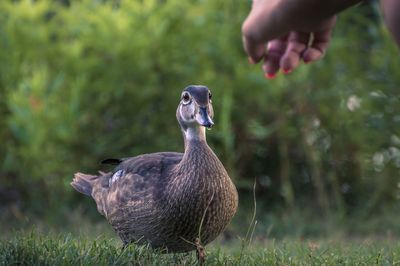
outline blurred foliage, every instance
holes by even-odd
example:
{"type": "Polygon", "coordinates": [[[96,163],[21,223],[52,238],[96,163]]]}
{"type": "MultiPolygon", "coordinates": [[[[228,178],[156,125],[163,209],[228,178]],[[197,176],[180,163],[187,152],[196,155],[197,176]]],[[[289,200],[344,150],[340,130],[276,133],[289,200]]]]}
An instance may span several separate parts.
{"type": "Polygon", "coordinates": [[[16,204],[40,214],[50,210],[73,208],[83,196],[73,192],[69,184],[75,171],[94,172],[99,168],[98,161],[108,157],[126,157],[143,153],[169,150],[182,151],[183,145],[175,115],[181,89],[190,84],[205,84],[213,90],[216,128],[208,132],[209,142],[224,163],[240,190],[250,190],[253,179],[257,179],[259,200],[269,202],[270,207],[315,207],[325,212],[333,210],[345,215],[356,211],[366,215],[385,206],[398,205],[400,196],[400,109],[399,98],[400,70],[399,51],[390,38],[373,4],[356,7],[340,15],[328,55],[322,61],[271,81],[265,80],[259,67],[249,65],[242,50],[240,28],[250,4],[245,1],[178,0],[158,1],[35,1],[0,1],[0,187],[0,204],[16,204]]]}

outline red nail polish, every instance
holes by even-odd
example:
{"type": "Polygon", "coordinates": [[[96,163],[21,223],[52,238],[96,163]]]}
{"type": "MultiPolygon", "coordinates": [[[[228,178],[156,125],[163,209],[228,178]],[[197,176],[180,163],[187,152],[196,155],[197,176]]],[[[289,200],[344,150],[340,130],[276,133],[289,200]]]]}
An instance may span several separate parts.
{"type": "Polygon", "coordinates": [[[274,77],[277,75],[269,73],[268,73],[266,73],[264,74],[265,78],[270,79],[276,78],[274,77]]]}
{"type": "Polygon", "coordinates": [[[284,69],[281,71],[285,74],[288,74],[292,72],[292,69],[284,69]]]}

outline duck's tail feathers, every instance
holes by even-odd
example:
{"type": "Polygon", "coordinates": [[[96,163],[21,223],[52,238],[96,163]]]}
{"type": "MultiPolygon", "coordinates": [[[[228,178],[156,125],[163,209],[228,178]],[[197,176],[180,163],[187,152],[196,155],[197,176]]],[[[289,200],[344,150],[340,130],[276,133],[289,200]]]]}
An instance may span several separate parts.
{"type": "Polygon", "coordinates": [[[93,182],[98,178],[98,176],[85,174],[78,172],[79,173],[75,173],[73,181],[71,182],[71,186],[76,190],[81,193],[86,195],[91,196],[93,186],[93,182]]]}

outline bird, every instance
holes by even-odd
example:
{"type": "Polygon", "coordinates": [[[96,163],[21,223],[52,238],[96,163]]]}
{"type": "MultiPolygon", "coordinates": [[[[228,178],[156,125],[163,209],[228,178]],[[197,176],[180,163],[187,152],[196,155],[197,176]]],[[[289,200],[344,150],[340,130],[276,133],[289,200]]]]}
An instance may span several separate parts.
{"type": "Polygon", "coordinates": [[[180,253],[194,250],[201,251],[204,246],[211,242],[224,231],[236,212],[238,205],[238,194],[235,186],[222,163],[206,141],[206,128],[210,129],[214,124],[213,119],[212,94],[208,87],[201,85],[189,85],[182,91],[176,113],[177,120],[183,134],[184,144],[184,152],[159,152],[140,155],[128,158],[102,160],[102,164],[115,165],[114,171],[106,173],[100,171],[98,175],[84,174],[80,172],[75,173],[71,184],[74,189],[81,193],[92,197],[96,203],[98,212],[105,217],[119,236],[125,246],[131,243],[148,244],[153,248],[162,250],[168,253],[180,253]]]}

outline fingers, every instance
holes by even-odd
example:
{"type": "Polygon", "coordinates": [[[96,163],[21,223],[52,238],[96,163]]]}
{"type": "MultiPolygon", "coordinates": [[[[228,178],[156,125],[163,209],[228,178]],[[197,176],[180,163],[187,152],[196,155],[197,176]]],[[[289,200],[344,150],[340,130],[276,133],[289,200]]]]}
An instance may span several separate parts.
{"type": "Polygon", "coordinates": [[[305,63],[313,62],[322,58],[326,51],[330,42],[332,29],[328,29],[330,30],[314,33],[313,38],[313,39],[310,46],[304,51],[303,55],[303,59],[305,63]]]}
{"type": "Polygon", "coordinates": [[[297,67],[300,61],[300,59],[307,46],[309,42],[310,35],[309,33],[297,32],[293,32],[289,35],[287,48],[280,61],[280,67],[284,73],[288,73],[290,72],[297,67]]]}
{"type": "Polygon", "coordinates": [[[310,33],[291,32],[287,37],[274,40],[268,43],[267,52],[264,58],[263,69],[266,78],[273,78],[280,69],[286,74],[289,73],[299,65],[300,59],[308,44],[310,33]]]}
{"type": "Polygon", "coordinates": [[[297,69],[302,59],[306,64],[320,59],[325,53],[330,41],[332,29],[328,30],[319,32],[314,34],[301,32],[292,32],[286,37],[273,40],[268,43],[265,56],[264,54],[264,62],[262,67],[266,78],[274,78],[280,69],[285,74],[292,72],[296,67],[297,69]]]}
{"type": "Polygon", "coordinates": [[[285,37],[271,41],[268,44],[266,54],[264,57],[264,62],[262,67],[266,78],[274,78],[277,72],[279,71],[280,67],[280,61],[286,50],[287,44],[287,36],[285,36],[285,37]]]}

